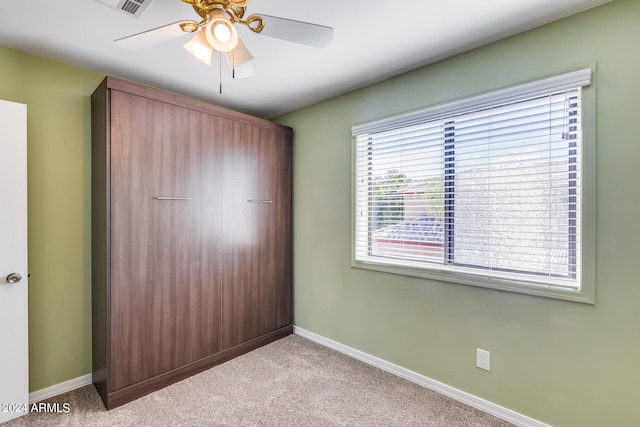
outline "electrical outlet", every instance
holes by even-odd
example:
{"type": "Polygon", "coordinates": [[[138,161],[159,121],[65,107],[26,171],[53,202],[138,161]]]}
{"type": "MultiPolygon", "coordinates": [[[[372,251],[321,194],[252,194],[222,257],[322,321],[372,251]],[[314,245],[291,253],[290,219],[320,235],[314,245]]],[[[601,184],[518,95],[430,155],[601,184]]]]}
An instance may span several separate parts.
{"type": "Polygon", "coordinates": [[[478,368],[490,371],[490,352],[488,351],[477,348],[476,359],[476,365],[478,368]]]}

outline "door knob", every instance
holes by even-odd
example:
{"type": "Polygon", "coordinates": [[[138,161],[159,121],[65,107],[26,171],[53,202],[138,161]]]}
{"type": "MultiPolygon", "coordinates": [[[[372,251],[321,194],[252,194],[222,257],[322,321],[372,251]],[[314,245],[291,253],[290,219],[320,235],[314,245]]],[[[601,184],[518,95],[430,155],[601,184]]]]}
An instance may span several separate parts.
{"type": "Polygon", "coordinates": [[[21,274],[17,273],[11,273],[13,274],[9,274],[6,279],[9,284],[14,284],[19,282],[23,279],[22,278],[21,274]]]}

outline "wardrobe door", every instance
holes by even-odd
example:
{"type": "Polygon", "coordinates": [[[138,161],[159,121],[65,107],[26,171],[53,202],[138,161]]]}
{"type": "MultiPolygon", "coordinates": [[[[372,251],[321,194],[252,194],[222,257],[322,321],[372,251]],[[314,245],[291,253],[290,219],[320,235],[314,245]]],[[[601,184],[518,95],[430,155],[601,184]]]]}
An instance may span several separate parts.
{"type": "Polygon", "coordinates": [[[239,123],[225,127],[223,156],[224,160],[224,203],[223,222],[225,249],[223,300],[223,348],[228,348],[290,324],[291,320],[291,141],[289,136],[259,127],[239,123]]]}
{"type": "Polygon", "coordinates": [[[115,391],[215,353],[221,349],[220,272],[219,261],[222,255],[220,236],[221,222],[221,196],[220,157],[214,142],[220,137],[221,121],[206,114],[122,92],[111,91],[111,391],[115,391]]]}

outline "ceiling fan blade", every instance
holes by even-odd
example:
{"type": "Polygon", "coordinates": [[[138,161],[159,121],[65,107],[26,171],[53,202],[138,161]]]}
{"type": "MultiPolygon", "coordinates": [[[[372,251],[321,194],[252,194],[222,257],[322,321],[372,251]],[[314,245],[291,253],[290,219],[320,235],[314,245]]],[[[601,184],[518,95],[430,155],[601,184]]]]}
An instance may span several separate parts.
{"type": "Polygon", "coordinates": [[[275,38],[294,42],[316,47],[325,47],[333,40],[333,28],[325,26],[261,14],[256,14],[263,18],[264,27],[259,34],[275,38]]]}
{"type": "Polygon", "coordinates": [[[233,78],[238,79],[242,79],[247,78],[253,75],[254,71],[253,66],[251,62],[247,62],[245,63],[240,65],[236,65],[233,78]]]}
{"type": "Polygon", "coordinates": [[[192,22],[190,21],[179,21],[174,23],[125,37],[115,40],[114,43],[123,48],[130,49],[142,49],[180,36],[186,34],[179,25],[184,22],[192,22]]]}

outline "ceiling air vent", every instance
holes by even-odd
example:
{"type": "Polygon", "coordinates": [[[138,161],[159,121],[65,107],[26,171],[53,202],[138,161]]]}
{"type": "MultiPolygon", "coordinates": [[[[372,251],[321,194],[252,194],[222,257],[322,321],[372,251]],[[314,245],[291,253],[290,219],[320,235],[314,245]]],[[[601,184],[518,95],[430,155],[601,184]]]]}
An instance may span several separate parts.
{"type": "Polygon", "coordinates": [[[131,17],[138,18],[143,14],[153,0],[97,0],[102,3],[107,5],[120,11],[131,17]]]}

